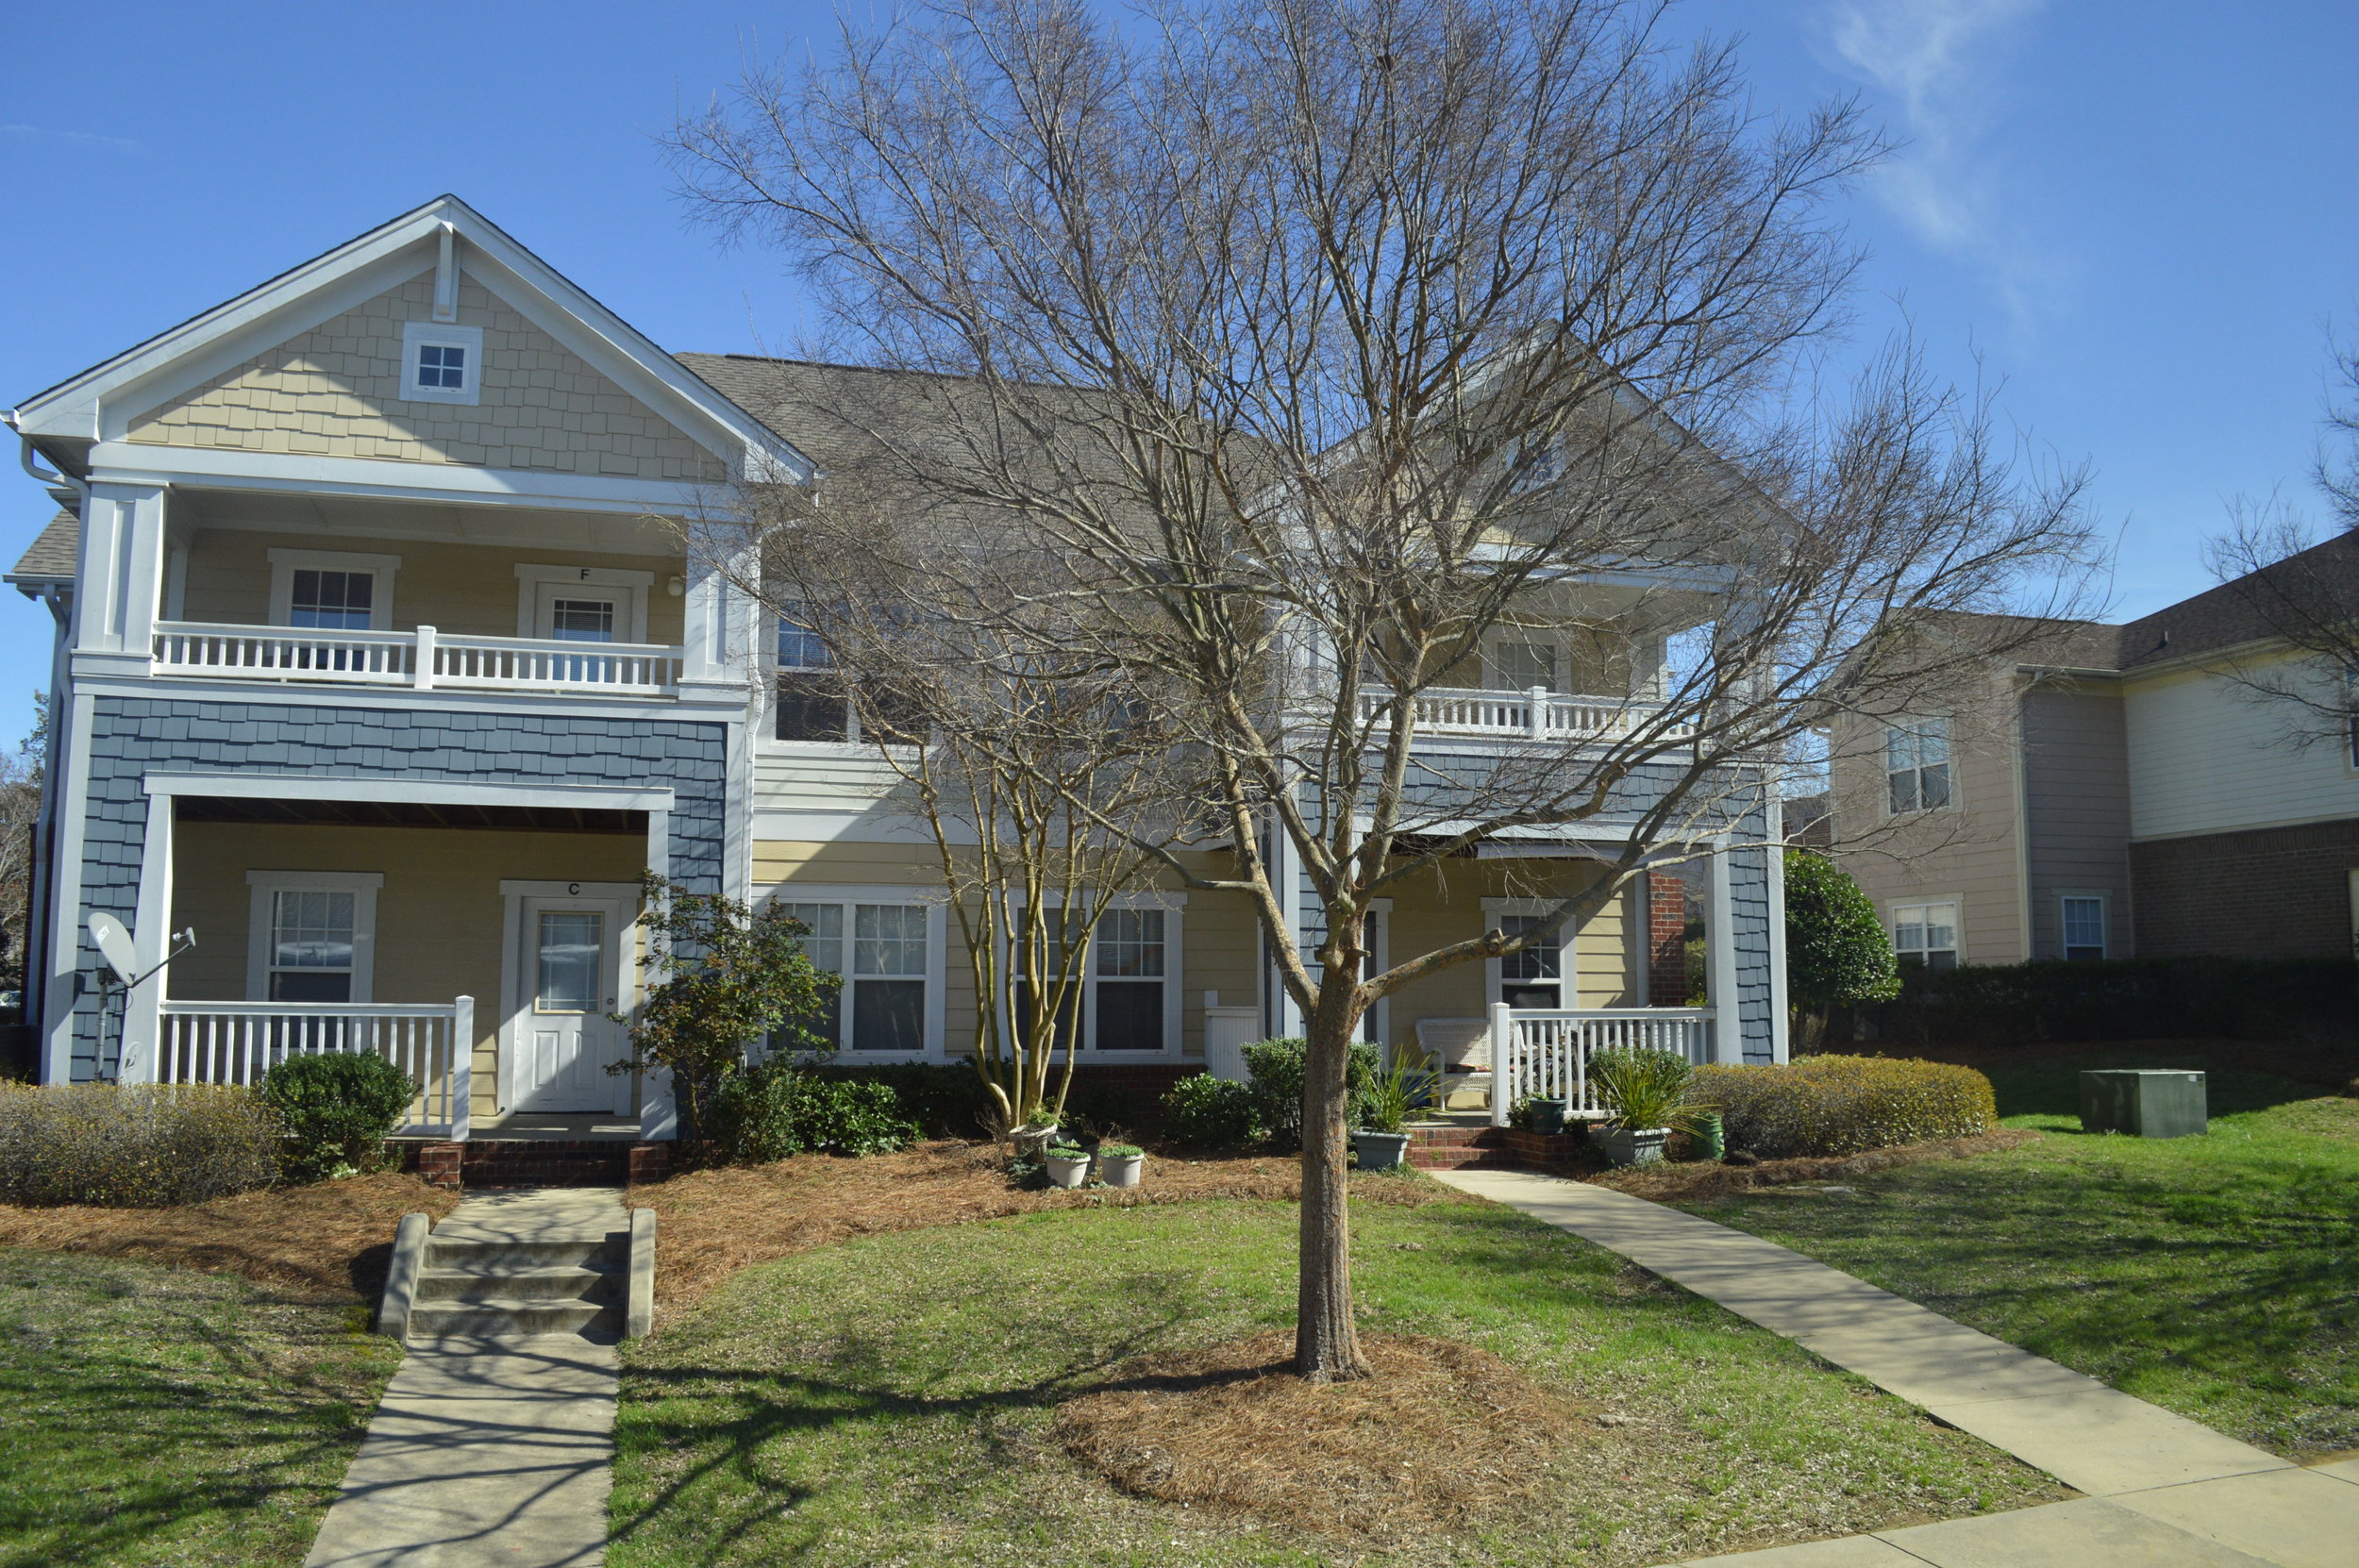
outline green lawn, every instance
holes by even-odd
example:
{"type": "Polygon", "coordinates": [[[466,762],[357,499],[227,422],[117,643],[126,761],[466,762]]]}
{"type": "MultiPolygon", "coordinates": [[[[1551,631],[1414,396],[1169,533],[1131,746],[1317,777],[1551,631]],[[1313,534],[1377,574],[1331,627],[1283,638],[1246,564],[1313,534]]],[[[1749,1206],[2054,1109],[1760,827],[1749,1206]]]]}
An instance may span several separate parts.
{"type": "Polygon", "coordinates": [[[390,1343],[360,1333],[356,1309],[287,1303],[234,1278],[114,1260],[0,1249],[0,1565],[73,1564],[299,1564],[400,1354],[390,1343]]]}
{"type": "Polygon", "coordinates": [[[1043,1439],[1056,1403],[1138,1354],[1215,1343],[1291,1321],[1296,1209],[1242,1202],[1042,1212],[991,1223],[863,1238],[745,1271],[657,1337],[627,1347],[612,1508],[615,1568],[754,1563],[1241,1564],[1329,1561],[1448,1563],[1637,1563],[2039,1502],[2061,1494],[2046,1478],[1776,1339],[1579,1241],[1494,1206],[1449,1200],[1414,1209],[1363,1205],[1355,1210],[1356,1267],[1367,1329],[1459,1338],[1493,1352],[1621,1422],[1599,1426],[1547,1515],[1486,1534],[1431,1539],[1397,1555],[1120,1494],[1043,1439]]]}
{"type": "Polygon", "coordinates": [[[2359,1100],[2325,1097],[2321,1089],[2191,1056],[2110,1051],[2032,1059],[1990,1069],[2004,1121],[2046,1135],[2016,1150],[1842,1179],[1853,1195],[1767,1193],[1688,1205],[1694,1211],[1777,1241],[1982,1329],[2242,1439],[2295,1459],[2359,1447],[2359,1100]],[[2207,1066],[2212,1128],[2202,1137],[2163,1142],[2082,1134],[2077,1116],[2077,1071],[2100,1066],[2207,1066]]]}

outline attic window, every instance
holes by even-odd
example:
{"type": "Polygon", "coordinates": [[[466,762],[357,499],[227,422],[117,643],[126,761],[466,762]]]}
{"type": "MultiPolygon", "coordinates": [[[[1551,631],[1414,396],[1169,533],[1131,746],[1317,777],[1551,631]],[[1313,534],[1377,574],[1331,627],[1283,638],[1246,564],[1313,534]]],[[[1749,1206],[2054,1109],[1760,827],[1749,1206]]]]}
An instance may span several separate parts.
{"type": "Polygon", "coordinates": [[[482,328],[412,321],[404,325],[402,400],[478,405],[482,358],[482,328]]]}

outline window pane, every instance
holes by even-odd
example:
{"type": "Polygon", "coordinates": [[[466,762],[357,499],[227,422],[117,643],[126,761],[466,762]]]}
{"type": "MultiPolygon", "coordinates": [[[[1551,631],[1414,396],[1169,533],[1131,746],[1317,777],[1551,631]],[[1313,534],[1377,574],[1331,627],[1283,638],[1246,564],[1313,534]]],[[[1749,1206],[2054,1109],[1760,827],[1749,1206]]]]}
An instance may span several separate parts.
{"type": "Polygon", "coordinates": [[[861,905],[855,907],[854,973],[864,976],[909,976],[922,977],[927,974],[926,909],[923,906],[861,905]]]}
{"type": "Polygon", "coordinates": [[[1164,988],[1162,981],[1100,981],[1096,987],[1096,1048],[1103,1050],[1160,1050],[1163,1048],[1164,988]]]}
{"type": "Polygon", "coordinates": [[[1520,691],[1539,686],[1552,692],[1558,691],[1557,650],[1552,644],[1524,642],[1503,642],[1497,645],[1496,663],[1500,684],[1504,689],[1520,691]]]}
{"type": "Polygon", "coordinates": [[[1921,911],[1897,911],[1893,942],[1896,955],[1921,955],[1926,945],[1926,932],[1921,911]]]}
{"type": "Polygon", "coordinates": [[[615,606],[611,599],[558,598],[551,605],[551,636],[558,640],[610,642],[614,637],[615,606]]]}
{"type": "Polygon", "coordinates": [[[1946,720],[1929,720],[1916,726],[1917,761],[1921,767],[1946,762],[1949,756],[1946,720]]]}
{"type": "Polygon", "coordinates": [[[1951,905],[1928,906],[1924,912],[1925,927],[1925,943],[1928,949],[1952,949],[1956,946],[1955,906],[1951,905]]]}
{"type": "Polygon", "coordinates": [[[539,973],[536,1009],[543,1012],[588,1012],[595,1009],[601,967],[603,916],[595,911],[543,911],[539,925],[539,973]]]}
{"type": "Polygon", "coordinates": [[[370,626],[375,574],[298,569],[293,573],[289,620],[292,626],[367,629],[370,626]]]}
{"type": "Polygon", "coordinates": [[[795,617],[780,616],[778,628],[778,664],[781,670],[829,668],[831,663],[824,642],[809,626],[795,617]]]}
{"type": "Polygon", "coordinates": [[[925,983],[921,980],[884,980],[863,979],[853,982],[852,1043],[854,1050],[919,1052],[924,1048],[925,983]]]}
{"type": "Polygon", "coordinates": [[[843,971],[843,906],[832,903],[790,903],[778,904],[779,911],[808,926],[808,934],[800,940],[800,945],[816,969],[840,975],[843,971]]]}
{"type": "Polygon", "coordinates": [[[310,1002],[343,1003],[350,1001],[352,977],[349,972],[293,970],[275,972],[270,976],[269,1000],[282,1002],[310,1002]]]}
{"type": "Polygon", "coordinates": [[[1921,769],[1917,776],[1919,780],[1918,792],[1922,809],[1930,810],[1946,806],[1949,801],[1949,770],[1947,763],[1928,765],[1921,769]]]}
{"type": "Polygon", "coordinates": [[[1078,1031],[1081,996],[1079,988],[1068,991],[1059,1015],[1053,1038],[1036,1043],[1033,1038],[1036,1010],[1030,985],[1019,979],[1012,988],[1015,1033],[1029,1045],[1038,1043],[1053,1050],[1062,1050],[1080,1040],[1078,1031]]]}
{"type": "Polygon", "coordinates": [[[779,679],[776,708],[776,736],[777,740],[841,742],[848,738],[847,706],[844,698],[831,691],[831,683],[824,684],[811,676],[783,676],[779,679]]]}
{"type": "Polygon", "coordinates": [[[290,891],[275,893],[272,967],[280,968],[350,970],[353,959],[356,894],[325,891],[290,891]]]}
{"type": "MultiPolygon", "coordinates": [[[[1554,980],[1560,978],[1561,937],[1559,942],[1547,942],[1501,959],[1501,978],[1507,981],[1531,980],[1554,980]]],[[[1523,935],[1539,926],[1540,916],[1507,915],[1500,918],[1499,929],[1511,937],[1523,935]]]]}
{"type": "Polygon", "coordinates": [[[1914,811],[1918,809],[1917,775],[1914,770],[1893,773],[1890,776],[1890,810],[1897,814],[1914,811]]]}
{"type": "Polygon", "coordinates": [[[1889,732],[1887,742],[1887,770],[1894,772],[1914,768],[1916,764],[1916,736],[1909,728],[1896,726],[1889,732]]]}
{"type": "Polygon", "coordinates": [[[2075,960],[2100,959],[2104,957],[2106,937],[2104,901],[2100,898],[2068,898],[2062,899],[2063,937],[2066,959],[2075,960]]]}
{"type": "Polygon", "coordinates": [[[1159,909],[1110,910],[1099,921],[1096,950],[1096,973],[1102,976],[1162,976],[1164,973],[1163,911],[1159,909]]]}

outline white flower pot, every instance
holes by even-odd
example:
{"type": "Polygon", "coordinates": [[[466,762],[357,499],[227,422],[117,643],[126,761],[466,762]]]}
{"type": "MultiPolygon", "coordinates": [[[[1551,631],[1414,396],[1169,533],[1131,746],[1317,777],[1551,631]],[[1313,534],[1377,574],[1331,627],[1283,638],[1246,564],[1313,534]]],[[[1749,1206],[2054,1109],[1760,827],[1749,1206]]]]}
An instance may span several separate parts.
{"type": "Polygon", "coordinates": [[[1669,1135],[1669,1128],[1616,1129],[1594,1132],[1592,1136],[1613,1163],[1618,1166],[1662,1162],[1665,1158],[1665,1146],[1669,1135]]]}
{"type": "Polygon", "coordinates": [[[1049,1182],[1057,1188],[1078,1189],[1087,1182],[1093,1158],[1087,1154],[1072,1157],[1050,1153],[1045,1158],[1049,1182]]]}
{"type": "Polygon", "coordinates": [[[1145,1155],[1109,1157],[1100,1155],[1097,1162],[1099,1179],[1109,1188],[1137,1188],[1141,1183],[1145,1155]]]}
{"type": "Polygon", "coordinates": [[[1391,1171],[1403,1165],[1411,1136],[1406,1133],[1388,1133],[1364,1130],[1352,1132],[1351,1136],[1361,1170],[1373,1172],[1391,1171]]]}

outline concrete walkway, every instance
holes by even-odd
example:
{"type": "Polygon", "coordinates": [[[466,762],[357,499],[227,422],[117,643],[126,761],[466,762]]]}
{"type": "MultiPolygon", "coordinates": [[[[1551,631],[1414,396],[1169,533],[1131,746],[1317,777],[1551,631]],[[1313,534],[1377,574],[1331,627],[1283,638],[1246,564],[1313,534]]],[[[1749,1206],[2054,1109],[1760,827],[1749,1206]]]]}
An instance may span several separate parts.
{"type": "Polygon", "coordinates": [[[1696,1561],[1779,1568],[2351,1568],[2359,1562],[2359,1460],[2305,1469],[2121,1393],[1771,1243],[1608,1188],[1514,1172],[1467,1170],[1434,1174],[1443,1182],[1516,1209],[1607,1248],[1803,1346],[2090,1495],[2062,1504],[1696,1561]]]}
{"type": "MultiPolygon", "coordinates": [[[[569,1333],[414,1343],[390,1384],[305,1564],[310,1568],[582,1568],[603,1562],[617,1383],[616,1349],[569,1333]]],[[[465,1199],[434,1232],[516,1245],[522,1257],[532,1243],[604,1236],[628,1226],[619,1189],[570,1189],[489,1193],[465,1199]]]]}

